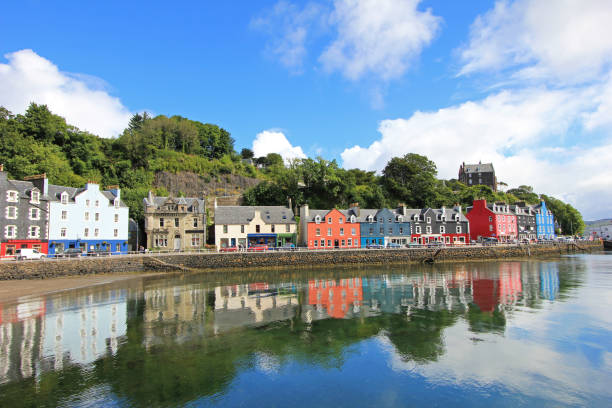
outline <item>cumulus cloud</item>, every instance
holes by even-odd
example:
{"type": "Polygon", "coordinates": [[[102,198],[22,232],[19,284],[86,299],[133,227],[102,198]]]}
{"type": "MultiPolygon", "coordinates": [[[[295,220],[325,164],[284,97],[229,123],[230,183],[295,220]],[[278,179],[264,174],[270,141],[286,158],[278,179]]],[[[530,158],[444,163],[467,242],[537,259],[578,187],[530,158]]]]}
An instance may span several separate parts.
{"type": "Polygon", "coordinates": [[[565,0],[550,2],[535,0],[517,0],[513,2],[505,1],[498,1],[493,9],[476,19],[471,28],[469,43],[460,52],[463,65],[459,74],[467,74],[477,72],[501,70],[512,68],[516,69],[515,77],[525,79],[551,79],[577,82],[591,79],[601,73],[612,61],[612,2],[605,0],[585,0],[581,1],[565,0]]]}
{"type": "Polygon", "coordinates": [[[456,178],[460,162],[493,161],[499,179],[513,186],[530,183],[538,191],[557,196],[573,203],[589,218],[603,216],[612,212],[612,182],[612,168],[606,164],[612,160],[612,138],[608,138],[596,144],[567,140],[565,136],[569,130],[582,125],[597,103],[593,98],[594,89],[580,89],[552,90],[539,88],[523,90],[504,90],[479,101],[472,101],[431,112],[417,112],[406,119],[383,120],[379,126],[380,138],[366,147],[354,146],[346,149],[341,155],[345,169],[356,167],[372,170],[381,170],[390,158],[412,152],[425,155],[438,164],[439,176],[443,178],[456,178]]]}
{"type": "Polygon", "coordinates": [[[293,146],[282,132],[271,130],[266,130],[259,133],[253,142],[252,149],[254,153],[255,157],[260,157],[265,156],[270,153],[279,153],[286,162],[292,159],[307,158],[300,146],[293,146]]]}
{"type": "Polygon", "coordinates": [[[8,62],[4,64],[0,63],[0,104],[15,113],[22,113],[31,102],[48,105],[52,112],[64,117],[68,122],[82,129],[103,137],[112,137],[118,135],[126,126],[130,118],[131,114],[118,98],[112,96],[104,90],[102,81],[89,76],[71,74],[60,71],[58,67],[50,61],[40,56],[31,50],[27,49],[4,55],[8,62]]]}
{"type": "Polygon", "coordinates": [[[385,80],[397,78],[403,75],[415,58],[433,39],[439,27],[441,19],[433,15],[431,10],[418,11],[419,0],[336,0],[334,11],[330,19],[337,30],[337,37],[325,50],[319,59],[327,71],[338,71],[351,80],[356,80],[370,73],[385,80]]]}

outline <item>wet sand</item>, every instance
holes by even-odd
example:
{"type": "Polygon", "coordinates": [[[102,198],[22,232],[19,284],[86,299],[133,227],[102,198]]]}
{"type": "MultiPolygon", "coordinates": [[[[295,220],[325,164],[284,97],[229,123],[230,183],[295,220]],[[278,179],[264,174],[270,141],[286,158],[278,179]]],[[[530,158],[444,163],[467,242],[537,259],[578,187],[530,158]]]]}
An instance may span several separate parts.
{"type": "Polygon", "coordinates": [[[76,289],[108,284],[117,282],[142,279],[144,277],[158,275],[158,273],[131,273],[129,274],[109,274],[69,277],[63,277],[35,280],[22,280],[0,281],[0,302],[10,302],[21,298],[34,297],[55,293],[76,289]]]}

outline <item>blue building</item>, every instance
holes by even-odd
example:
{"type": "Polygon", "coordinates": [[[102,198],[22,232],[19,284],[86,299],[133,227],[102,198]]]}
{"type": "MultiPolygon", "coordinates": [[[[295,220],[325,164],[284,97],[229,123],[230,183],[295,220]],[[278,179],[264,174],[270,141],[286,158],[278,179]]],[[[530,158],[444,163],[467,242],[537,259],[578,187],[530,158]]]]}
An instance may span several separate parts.
{"type": "Polygon", "coordinates": [[[554,239],[556,238],[555,229],[555,222],[554,217],[551,211],[546,207],[546,203],[542,200],[540,204],[535,206],[534,209],[536,213],[536,222],[537,238],[547,240],[554,239]]]}
{"type": "Polygon", "coordinates": [[[379,210],[375,209],[368,209],[356,210],[360,224],[361,240],[361,247],[364,248],[373,245],[382,245],[395,244],[404,245],[409,243],[411,234],[410,223],[405,213],[405,208],[401,207],[396,210],[384,208],[379,210]]]}

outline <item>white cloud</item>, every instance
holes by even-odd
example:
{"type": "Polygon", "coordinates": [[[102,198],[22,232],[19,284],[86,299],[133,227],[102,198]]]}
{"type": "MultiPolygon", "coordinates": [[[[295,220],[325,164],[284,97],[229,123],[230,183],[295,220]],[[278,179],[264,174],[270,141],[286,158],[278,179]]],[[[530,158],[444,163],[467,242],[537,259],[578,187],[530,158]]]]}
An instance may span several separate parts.
{"type": "Polygon", "coordinates": [[[513,186],[528,184],[534,186],[536,191],[557,196],[574,204],[589,218],[609,215],[612,209],[612,169],[607,163],[612,162],[612,137],[597,144],[589,142],[588,134],[578,141],[566,140],[566,133],[571,129],[582,124],[582,120],[597,106],[593,88],[583,89],[550,90],[538,88],[518,91],[503,91],[479,101],[473,101],[432,112],[417,112],[407,119],[384,120],[379,125],[380,138],[366,147],[354,146],[345,150],[341,155],[345,169],[356,167],[371,170],[381,170],[390,158],[412,152],[422,154],[435,162],[441,178],[456,178],[460,162],[493,162],[499,179],[513,186]]]}
{"type": "Polygon", "coordinates": [[[559,0],[554,2],[537,0],[517,0],[513,2],[505,1],[498,1],[493,9],[476,19],[471,28],[469,44],[461,51],[461,58],[464,64],[459,74],[467,74],[482,71],[493,71],[511,68],[516,69],[514,77],[525,79],[556,79],[575,83],[596,78],[612,61],[612,3],[608,0],[559,0]]]}
{"type": "Polygon", "coordinates": [[[126,127],[131,115],[127,108],[123,105],[119,99],[110,95],[101,88],[102,81],[83,75],[69,74],[61,71],[50,61],[38,55],[34,51],[26,49],[12,53],[6,54],[7,64],[0,64],[0,104],[14,113],[23,113],[31,102],[47,105],[52,112],[65,118],[67,122],[82,129],[103,137],[112,137],[117,135],[126,127]]]}
{"type": "Polygon", "coordinates": [[[292,146],[291,144],[283,133],[279,131],[266,130],[259,133],[253,142],[252,149],[254,153],[255,157],[260,157],[265,156],[270,153],[279,153],[287,163],[288,160],[299,158],[307,158],[300,146],[292,146]]]}
{"type": "Polygon", "coordinates": [[[251,21],[251,27],[268,33],[272,38],[266,46],[266,52],[279,60],[282,65],[297,73],[301,71],[305,59],[308,53],[306,46],[307,42],[312,34],[313,27],[321,23],[324,12],[324,7],[316,3],[309,3],[302,9],[287,1],[281,0],[267,13],[251,21]]]}
{"type": "Polygon", "coordinates": [[[433,15],[430,10],[422,11],[416,10],[421,0],[335,0],[335,9],[330,19],[337,28],[338,36],[326,49],[319,58],[326,70],[340,72],[349,79],[356,80],[370,73],[385,80],[397,78],[403,75],[415,58],[433,40],[442,19],[433,15]]]}

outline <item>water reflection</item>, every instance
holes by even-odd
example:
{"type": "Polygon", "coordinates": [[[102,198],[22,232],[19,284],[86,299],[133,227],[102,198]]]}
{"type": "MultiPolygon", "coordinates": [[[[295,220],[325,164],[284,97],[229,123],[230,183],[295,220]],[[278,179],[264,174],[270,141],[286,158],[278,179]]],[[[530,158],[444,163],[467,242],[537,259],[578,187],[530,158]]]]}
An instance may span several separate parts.
{"type": "Polygon", "coordinates": [[[474,342],[482,341],[479,336],[504,334],[515,312],[540,309],[543,302],[560,301],[581,284],[581,262],[574,261],[564,266],[565,272],[559,274],[559,261],[546,262],[509,262],[447,265],[417,269],[397,269],[350,271],[311,272],[291,275],[289,279],[281,273],[248,275],[194,275],[163,279],[145,279],[137,282],[71,292],[0,306],[0,385],[0,396],[16,405],[24,403],[20,396],[28,392],[27,400],[41,406],[76,402],[91,389],[105,389],[107,401],[126,401],[135,406],[177,404],[226,393],[230,383],[256,366],[269,373],[293,360],[322,367],[330,366],[342,367],[347,362],[346,350],[359,342],[383,338],[403,363],[432,364],[447,353],[444,330],[465,326],[474,342]],[[67,375],[71,372],[80,380],[57,381],[56,375],[67,375]]]}

